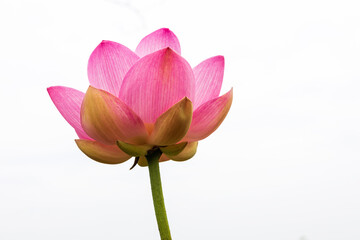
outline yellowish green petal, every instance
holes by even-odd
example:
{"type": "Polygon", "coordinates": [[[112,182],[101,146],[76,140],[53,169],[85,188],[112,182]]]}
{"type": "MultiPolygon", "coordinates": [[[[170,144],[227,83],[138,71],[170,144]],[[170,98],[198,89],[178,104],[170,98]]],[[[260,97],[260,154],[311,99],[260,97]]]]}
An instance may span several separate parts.
{"type": "Polygon", "coordinates": [[[144,144],[147,140],[148,134],[144,124],[140,117],[131,109],[117,97],[105,91],[89,86],[82,103],[81,114],[81,124],[86,133],[92,138],[104,144],[115,145],[117,140],[119,140],[134,144],[144,144]]]}
{"type": "Polygon", "coordinates": [[[150,139],[150,143],[156,145],[161,146],[165,146],[174,144],[180,141],[186,134],[190,126],[192,118],[192,114],[193,110],[192,103],[187,97],[185,97],[161,115],[156,121],[154,125],[154,129],[152,132],[150,139]]]}
{"type": "Polygon", "coordinates": [[[186,146],[183,151],[181,151],[178,155],[174,156],[167,156],[171,159],[175,161],[184,161],[189,159],[193,157],[195,154],[197,150],[198,142],[189,142],[186,146]]]}
{"type": "Polygon", "coordinates": [[[100,143],[96,141],[89,140],[77,139],[75,141],[80,150],[86,155],[90,158],[96,161],[103,163],[112,164],[116,164],[124,162],[130,158],[132,158],[131,157],[120,149],[114,144],[115,145],[107,145],[100,143]]]}

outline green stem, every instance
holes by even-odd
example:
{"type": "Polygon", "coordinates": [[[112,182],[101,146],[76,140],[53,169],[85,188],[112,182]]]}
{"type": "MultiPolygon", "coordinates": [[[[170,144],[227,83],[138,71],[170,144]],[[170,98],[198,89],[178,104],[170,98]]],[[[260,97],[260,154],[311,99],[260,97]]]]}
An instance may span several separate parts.
{"type": "Polygon", "coordinates": [[[159,231],[160,232],[161,240],[171,240],[171,236],[165,207],[163,195],[161,181],[159,165],[159,159],[162,153],[159,149],[149,152],[146,156],[148,163],[149,171],[151,186],[153,201],[157,222],[159,231]]]}

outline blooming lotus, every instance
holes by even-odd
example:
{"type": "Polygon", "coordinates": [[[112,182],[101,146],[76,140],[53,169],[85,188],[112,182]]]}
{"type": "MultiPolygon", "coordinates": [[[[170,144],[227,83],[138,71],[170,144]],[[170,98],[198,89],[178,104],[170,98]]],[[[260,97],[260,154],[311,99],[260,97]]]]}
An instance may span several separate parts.
{"type": "Polygon", "coordinates": [[[74,128],[79,138],[75,140],[78,147],[89,157],[99,162],[111,164],[122,163],[135,155],[135,163],[144,166],[148,165],[155,212],[161,239],[170,240],[171,236],[166,214],[161,185],[159,166],[159,162],[168,160],[181,161],[187,160],[194,156],[198,145],[198,141],[204,139],[216,130],[225,118],[231,106],[233,95],[232,90],[219,97],[224,71],[224,59],[221,55],[209,58],[192,69],[189,64],[181,55],[180,45],[176,36],[168,29],[159,29],[142,39],[134,52],[121,44],[109,41],[102,41],[91,54],[88,65],[88,75],[90,86],[85,93],[68,87],[58,86],[48,88],[48,92],[56,107],[69,124],[74,128]]]}
{"type": "Polygon", "coordinates": [[[121,163],[134,156],[140,166],[147,166],[146,154],[151,150],[159,149],[162,154],[159,161],[184,161],[194,156],[198,145],[198,141],[207,137],[217,129],[224,119],[230,108],[233,96],[232,89],[223,95],[219,96],[224,74],[224,59],[221,55],[209,58],[193,68],[189,64],[182,56],[179,41],[173,32],[164,28],[156,31],[143,38],[134,52],[119,43],[108,41],[102,41],[91,54],[88,64],[88,75],[90,86],[85,93],[68,87],[56,86],[48,88],[48,92],[54,104],[65,119],[75,130],[79,138],[75,140],[78,147],[89,157],[99,162],[111,164],[121,163]]]}

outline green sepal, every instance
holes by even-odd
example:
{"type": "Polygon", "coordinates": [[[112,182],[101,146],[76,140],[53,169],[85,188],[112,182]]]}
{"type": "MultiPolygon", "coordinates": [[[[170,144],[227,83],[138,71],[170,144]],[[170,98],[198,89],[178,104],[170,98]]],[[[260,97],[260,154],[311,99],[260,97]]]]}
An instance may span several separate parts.
{"type": "Polygon", "coordinates": [[[144,167],[148,166],[148,163],[146,157],[143,156],[139,158],[138,165],[142,167],[144,167]]]}
{"type": "Polygon", "coordinates": [[[160,150],[165,154],[169,156],[175,156],[182,152],[186,146],[187,146],[188,142],[184,142],[180,143],[166,146],[164,147],[160,147],[160,150]]]}
{"type": "Polygon", "coordinates": [[[127,154],[133,156],[137,157],[144,156],[147,154],[148,150],[149,150],[153,147],[149,145],[136,145],[125,143],[126,142],[117,141],[117,144],[120,149],[127,154]]]}

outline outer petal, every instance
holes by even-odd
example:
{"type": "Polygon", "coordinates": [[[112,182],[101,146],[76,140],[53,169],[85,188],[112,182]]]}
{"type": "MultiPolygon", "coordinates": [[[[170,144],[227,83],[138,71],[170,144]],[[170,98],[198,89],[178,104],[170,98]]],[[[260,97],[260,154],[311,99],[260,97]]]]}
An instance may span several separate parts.
{"type": "Polygon", "coordinates": [[[132,157],[122,151],[115,145],[105,145],[95,141],[83,140],[77,139],[79,140],[75,140],[76,143],[80,150],[90,158],[94,160],[102,163],[113,164],[121,163],[127,160],[132,157]]]}
{"type": "Polygon", "coordinates": [[[189,159],[193,157],[195,154],[197,150],[198,142],[190,142],[192,143],[188,143],[186,147],[185,147],[183,151],[181,151],[178,155],[174,156],[167,156],[171,159],[175,161],[184,161],[189,159]]]}
{"type": "Polygon", "coordinates": [[[171,48],[179,54],[181,54],[180,44],[179,41],[174,33],[167,28],[162,28],[148,35],[141,40],[135,51],[138,56],[142,57],[149,54],[161,49],[169,47],[171,48]]]}
{"type": "Polygon", "coordinates": [[[220,125],[225,118],[231,106],[233,97],[233,91],[232,88],[229,92],[219,97],[209,101],[205,103],[195,110],[193,114],[193,119],[189,130],[186,136],[182,141],[197,141],[205,138],[215,131],[220,125]]]}
{"type": "Polygon", "coordinates": [[[102,41],[93,52],[90,57],[88,64],[88,76],[90,84],[96,88],[102,89],[111,93],[117,97],[124,77],[126,73],[130,68],[139,58],[136,54],[126,47],[118,43],[109,41],[102,41]]]}
{"type": "Polygon", "coordinates": [[[194,109],[195,109],[202,104],[214,98],[219,96],[223,79],[224,71],[224,56],[215,56],[204,61],[197,65],[193,70],[195,77],[195,98],[194,109]]]}
{"type": "Polygon", "coordinates": [[[154,128],[150,137],[150,143],[156,145],[160,146],[164,146],[174,144],[180,141],[186,134],[189,129],[192,117],[192,104],[190,100],[186,97],[174,105],[164,113],[157,119],[155,123],[154,128]]]}
{"type": "Polygon", "coordinates": [[[129,106],[147,123],[154,123],[157,117],[185,96],[193,100],[194,88],[194,76],[190,65],[179,55],[169,48],[166,48],[146,56],[141,59],[136,63],[134,65],[125,76],[119,95],[122,100],[129,106]]]}
{"type": "Polygon", "coordinates": [[[53,102],[58,110],[65,119],[75,130],[78,135],[81,139],[91,139],[84,131],[81,125],[80,118],[80,111],[82,102],[85,94],[75,89],[61,86],[55,86],[53,87],[49,87],[47,90],[53,102]]]}
{"type": "Polygon", "coordinates": [[[94,139],[105,144],[116,144],[117,139],[127,143],[140,144],[145,143],[147,138],[147,132],[144,124],[140,117],[137,116],[129,107],[116,97],[105,91],[94,88],[90,86],[85,95],[81,111],[81,123],[86,133],[94,139]]]}

